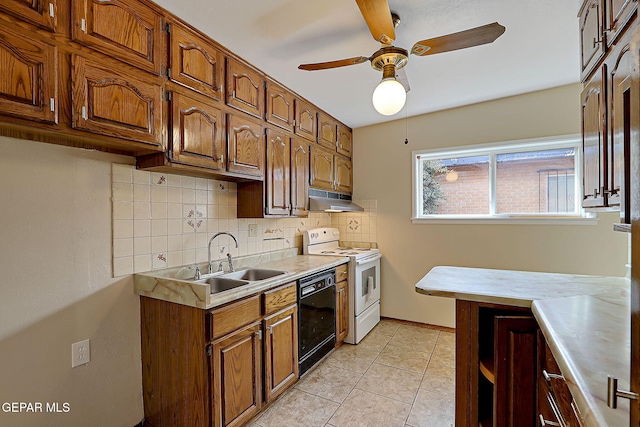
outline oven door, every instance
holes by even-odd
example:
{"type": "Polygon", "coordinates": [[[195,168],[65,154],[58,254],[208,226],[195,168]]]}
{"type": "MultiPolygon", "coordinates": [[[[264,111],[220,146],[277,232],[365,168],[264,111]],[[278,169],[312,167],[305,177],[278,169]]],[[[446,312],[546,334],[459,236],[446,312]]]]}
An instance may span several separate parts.
{"type": "Polygon", "coordinates": [[[369,307],[380,299],[380,260],[381,256],[379,253],[372,256],[355,260],[354,276],[354,315],[358,316],[369,307]]]}

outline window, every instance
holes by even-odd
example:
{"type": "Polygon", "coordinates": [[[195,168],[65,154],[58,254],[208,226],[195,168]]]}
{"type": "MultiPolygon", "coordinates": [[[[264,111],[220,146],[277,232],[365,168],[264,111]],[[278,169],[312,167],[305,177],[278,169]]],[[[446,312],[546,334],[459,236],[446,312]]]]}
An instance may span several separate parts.
{"type": "Polygon", "coordinates": [[[549,139],[539,139],[452,149],[420,151],[413,152],[413,220],[472,219],[514,219],[523,220],[532,219],[548,221],[553,218],[575,218],[583,215],[579,202],[581,198],[580,156],[580,136],[572,136],[549,139]]]}

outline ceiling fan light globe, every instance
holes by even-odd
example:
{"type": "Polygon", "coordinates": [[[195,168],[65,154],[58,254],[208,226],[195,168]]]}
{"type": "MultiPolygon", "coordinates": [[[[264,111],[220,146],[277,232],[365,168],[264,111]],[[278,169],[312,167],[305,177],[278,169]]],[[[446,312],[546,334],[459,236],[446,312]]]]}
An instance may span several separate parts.
{"type": "Polygon", "coordinates": [[[373,93],[372,99],[373,105],[377,112],[383,115],[393,115],[399,112],[403,107],[406,101],[406,93],[403,85],[393,78],[389,78],[381,81],[376,88],[373,93]]]}

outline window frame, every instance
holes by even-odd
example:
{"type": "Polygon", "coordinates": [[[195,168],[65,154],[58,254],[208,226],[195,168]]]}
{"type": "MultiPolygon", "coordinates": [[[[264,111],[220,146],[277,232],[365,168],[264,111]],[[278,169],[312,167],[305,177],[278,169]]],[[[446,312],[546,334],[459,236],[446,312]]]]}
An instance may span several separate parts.
{"type": "Polygon", "coordinates": [[[526,224],[597,224],[597,216],[584,210],[581,205],[582,197],[582,140],[580,134],[558,136],[508,141],[467,146],[412,151],[412,223],[419,223],[455,224],[468,223],[477,224],[517,223],[526,224]],[[497,214],[496,155],[557,149],[574,148],[575,152],[574,161],[574,192],[578,211],[569,213],[547,213],[497,214]],[[422,161],[471,156],[489,156],[489,196],[490,214],[436,214],[426,215],[422,214],[422,161]]]}

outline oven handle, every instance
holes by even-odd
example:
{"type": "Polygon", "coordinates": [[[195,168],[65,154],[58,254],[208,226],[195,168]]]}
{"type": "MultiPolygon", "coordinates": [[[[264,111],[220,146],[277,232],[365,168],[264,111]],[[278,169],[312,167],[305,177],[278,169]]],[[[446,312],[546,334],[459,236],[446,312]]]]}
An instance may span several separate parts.
{"type": "Polygon", "coordinates": [[[357,259],[356,261],[356,265],[360,265],[365,264],[376,261],[382,257],[382,255],[378,253],[378,254],[365,258],[357,259]]]}

